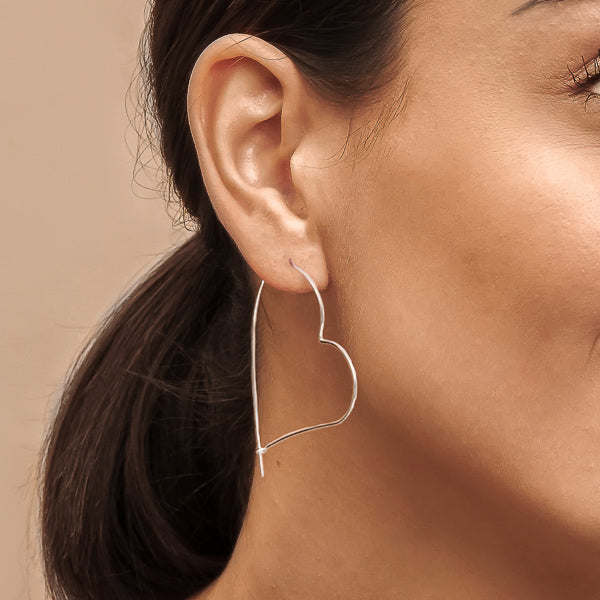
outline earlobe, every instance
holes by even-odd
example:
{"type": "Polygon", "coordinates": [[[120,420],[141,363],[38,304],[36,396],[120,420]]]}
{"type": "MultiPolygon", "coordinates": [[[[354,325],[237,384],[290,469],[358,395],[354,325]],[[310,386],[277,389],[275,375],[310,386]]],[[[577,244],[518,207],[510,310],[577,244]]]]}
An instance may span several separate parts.
{"type": "Polygon", "coordinates": [[[196,62],[189,83],[187,103],[188,119],[205,185],[217,215],[256,274],[272,287],[291,292],[310,292],[310,285],[289,263],[290,258],[310,274],[321,290],[328,286],[328,272],[317,225],[311,218],[310,200],[293,177],[292,157],[311,126],[311,108],[305,81],[291,60],[275,47],[257,37],[235,34],[220,38],[207,47],[196,62]]]}

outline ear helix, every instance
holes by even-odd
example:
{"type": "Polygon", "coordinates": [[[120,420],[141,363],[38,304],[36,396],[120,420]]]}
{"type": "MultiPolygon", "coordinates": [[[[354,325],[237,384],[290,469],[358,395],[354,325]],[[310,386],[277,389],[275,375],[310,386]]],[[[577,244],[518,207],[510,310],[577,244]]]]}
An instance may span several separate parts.
{"type": "Polygon", "coordinates": [[[262,279],[256,298],[253,315],[251,335],[251,367],[254,416],[257,443],[256,452],[259,458],[261,474],[264,478],[264,471],[263,456],[269,448],[278,443],[296,435],[323,428],[335,426],[344,422],[349,416],[354,408],[357,396],[357,377],[355,368],[351,359],[344,347],[335,341],[324,338],[323,333],[325,321],[325,314],[323,300],[313,279],[290,258],[288,263],[306,278],[316,295],[319,303],[320,317],[319,342],[332,345],[340,351],[346,360],[353,378],[353,391],[349,405],[344,415],[337,420],[306,427],[292,431],[262,446],[260,438],[258,407],[258,399],[256,379],[256,326],[258,310],[263,287],[265,283],[262,279]]]}

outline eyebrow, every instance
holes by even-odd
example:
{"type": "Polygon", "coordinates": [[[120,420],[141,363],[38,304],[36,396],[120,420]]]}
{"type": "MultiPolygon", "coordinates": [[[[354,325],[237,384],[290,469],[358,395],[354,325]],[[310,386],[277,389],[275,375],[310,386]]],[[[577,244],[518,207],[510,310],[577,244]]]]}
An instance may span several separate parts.
{"type": "Polygon", "coordinates": [[[514,16],[522,13],[529,9],[542,4],[547,4],[560,2],[565,0],[529,0],[518,7],[512,11],[511,10],[510,16],[514,16]]]}

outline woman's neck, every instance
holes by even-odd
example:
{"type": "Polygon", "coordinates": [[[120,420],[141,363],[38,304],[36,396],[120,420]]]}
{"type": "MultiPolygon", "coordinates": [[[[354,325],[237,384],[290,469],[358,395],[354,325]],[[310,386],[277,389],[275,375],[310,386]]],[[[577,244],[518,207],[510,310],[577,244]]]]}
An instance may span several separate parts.
{"type": "MultiPolygon", "coordinates": [[[[358,399],[354,411],[342,425],[296,436],[270,448],[264,457],[265,475],[262,479],[256,459],[254,479],[246,518],[231,560],[221,577],[196,600],[298,600],[315,599],[374,600],[422,599],[493,600],[522,598],[529,600],[598,599],[600,590],[589,582],[594,568],[581,562],[582,544],[563,535],[552,521],[544,521],[542,507],[527,506],[525,500],[511,498],[492,482],[469,474],[462,464],[440,456],[438,440],[421,440],[415,430],[389,420],[382,407],[393,400],[369,396],[369,382],[359,380],[358,399]]],[[[283,307],[269,310],[271,324],[284,323],[286,327],[262,331],[262,350],[258,384],[262,445],[293,429],[335,419],[343,413],[351,396],[352,382],[344,360],[330,347],[319,345],[314,334],[314,308],[283,307]],[[295,325],[288,324],[283,315],[295,314],[295,325]]]]}

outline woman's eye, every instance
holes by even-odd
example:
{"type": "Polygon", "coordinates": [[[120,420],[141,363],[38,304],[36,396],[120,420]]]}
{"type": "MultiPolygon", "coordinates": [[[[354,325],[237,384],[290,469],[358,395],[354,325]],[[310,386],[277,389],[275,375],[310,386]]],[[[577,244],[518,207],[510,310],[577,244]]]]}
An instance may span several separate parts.
{"type": "Polygon", "coordinates": [[[588,91],[596,96],[596,95],[600,96],[600,77],[597,77],[595,80],[588,84],[588,91]]]}
{"type": "Polygon", "coordinates": [[[572,91],[571,95],[578,98],[584,96],[586,108],[589,100],[600,97],[600,48],[598,54],[591,62],[587,63],[582,55],[581,62],[582,66],[575,71],[568,67],[571,80],[568,84],[572,91]]]}

